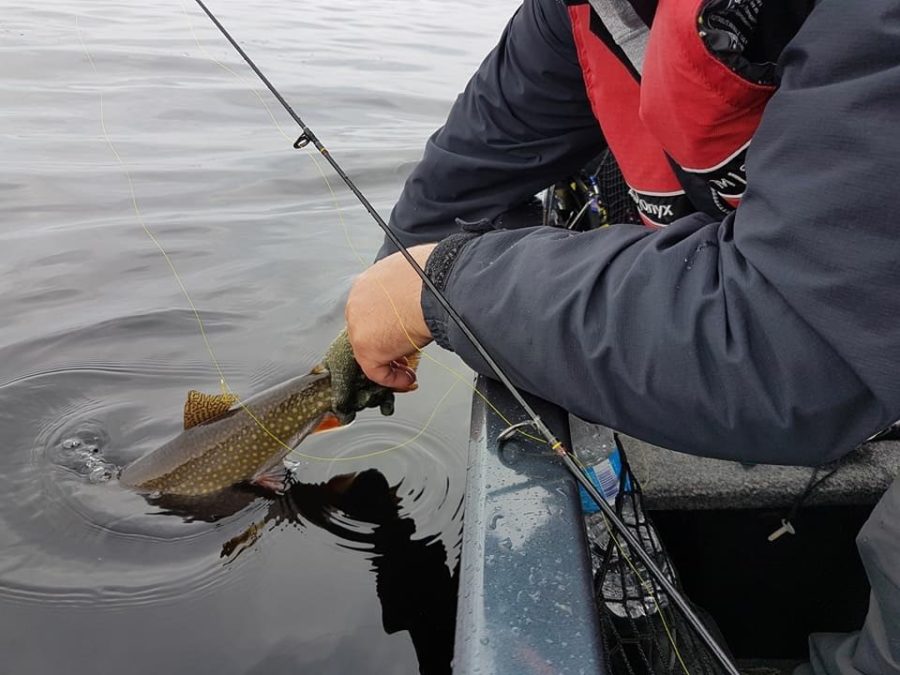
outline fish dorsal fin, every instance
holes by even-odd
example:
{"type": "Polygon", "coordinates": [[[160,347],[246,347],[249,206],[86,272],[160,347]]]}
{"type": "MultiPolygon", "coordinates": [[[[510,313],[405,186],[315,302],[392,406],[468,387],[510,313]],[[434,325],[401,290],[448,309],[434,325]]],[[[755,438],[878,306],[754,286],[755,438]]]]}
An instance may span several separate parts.
{"type": "Polygon", "coordinates": [[[238,399],[233,393],[211,394],[190,390],[184,405],[184,426],[185,430],[219,417],[227,412],[238,399]]]}
{"type": "Polygon", "coordinates": [[[408,365],[413,371],[416,371],[420,363],[421,359],[421,351],[419,350],[410,355],[406,357],[408,365]]]}

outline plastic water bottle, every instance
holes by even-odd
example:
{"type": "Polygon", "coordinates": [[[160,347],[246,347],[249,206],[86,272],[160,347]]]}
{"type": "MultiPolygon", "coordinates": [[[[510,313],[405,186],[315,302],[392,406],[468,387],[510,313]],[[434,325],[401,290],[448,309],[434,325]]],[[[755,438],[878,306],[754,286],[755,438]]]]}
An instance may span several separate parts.
{"type": "MultiPolygon", "coordinates": [[[[651,616],[668,605],[668,598],[641,561],[621,536],[611,539],[607,520],[588,493],[581,487],[581,499],[590,546],[594,578],[603,575],[598,601],[602,601],[608,610],[618,617],[635,619],[651,616]]],[[[614,442],[607,445],[595,441],[590,447],[578,450],[578,456],[601,495],[615,510],[632,535],[641,543],[670,581],[674,583],[673,570],[663,550],[658,534],[644,512],[641,495],[635,492],[633,478],[629,475],[622,479],[622,459],[620,451],[614,442]]]]}

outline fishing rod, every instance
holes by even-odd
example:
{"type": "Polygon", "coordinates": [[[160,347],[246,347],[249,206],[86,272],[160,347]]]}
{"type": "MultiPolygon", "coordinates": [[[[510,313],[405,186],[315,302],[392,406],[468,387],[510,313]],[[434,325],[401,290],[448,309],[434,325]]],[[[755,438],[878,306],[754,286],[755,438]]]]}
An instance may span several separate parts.
{"type": "Polygon", "coordinates": [[[202,0],[195,0],[200,7],[297,124],[302,132],[292,146],[297,149],[301,149],[311,143],[327,161],[380,227],[388,238],[398,249],[420,278],[425,286],[434,296],[482,357],[500,382],[504,385],[530,418],[532,424],[551,446],[555,451],[563,448],[562,442],[558,440],[519,392],[457,312],[420,266],[366,197],[316,136],[210,10],[202,0]]]}
{"type": "Polygon", "coordinates": [[[443,293],[439,290],[363,193],[312,131],[202,0],[194,0],[197,4],[301,129],[301,133],[292,146],[298,150],[312,144],[327,161],[418,275],[422,282],[470,342],[497,378],[509,392],[530,419],[528,424],[537,430],[608,519],[644,564],[649,572],[682,611],[689,622],[729,675],[741,675],[737,669],[681,594],[669,580],[653,559],[601,495],[590,479],[585,469],[578,465],[570,452],[545,424],[471,330],[443,293]]]}

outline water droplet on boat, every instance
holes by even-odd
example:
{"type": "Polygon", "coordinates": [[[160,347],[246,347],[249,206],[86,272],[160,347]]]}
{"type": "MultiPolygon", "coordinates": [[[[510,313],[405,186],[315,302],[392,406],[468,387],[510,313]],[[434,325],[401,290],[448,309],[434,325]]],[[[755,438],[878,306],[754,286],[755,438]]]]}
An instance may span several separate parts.
{"type": "Polygon", "coordinates": [[[521,448],[516,443],[507,443],[501,447],[500,454],[501,461],[508,466],[516,464],[521,459],[523,452],[521,448]]]}

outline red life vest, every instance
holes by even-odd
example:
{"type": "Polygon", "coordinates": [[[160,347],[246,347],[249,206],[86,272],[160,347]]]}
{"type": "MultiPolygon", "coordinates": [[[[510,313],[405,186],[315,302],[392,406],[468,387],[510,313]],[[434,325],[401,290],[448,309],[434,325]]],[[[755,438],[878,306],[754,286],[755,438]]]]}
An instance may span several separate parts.
{"type": "Polygon", "coordinates": [[[711,0],[659,0],[650,27],[635,9],[640,3],[623,0],[591,0],[568,6],[575,42],[591,106],[646,225],[663,226],[698,209],[697,191],[709,190],[702,200],[724,215],[737,207],[746,186],[744,156],[775,86],[747,80],[712,53],[703,38],[705,11],[711,0]]]}

